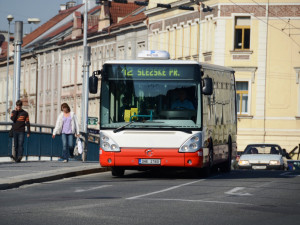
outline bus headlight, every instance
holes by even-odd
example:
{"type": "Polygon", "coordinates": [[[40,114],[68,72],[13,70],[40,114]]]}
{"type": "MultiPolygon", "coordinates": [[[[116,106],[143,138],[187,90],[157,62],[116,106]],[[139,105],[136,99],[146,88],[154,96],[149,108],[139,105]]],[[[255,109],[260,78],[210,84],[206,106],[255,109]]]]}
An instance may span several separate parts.
{"type": "Polygon", "coordinates": [[[190,138],[180,147],[179,152],[195,152],[197,151],[201,148],[202,134],[200,133],[194,135],[190,138]]]}
{"type": "Polygon", "coordinates": [[[198,147],[197,143],[193,143],[191,144],[190,144],[189,148],[192,149],[197,149],[198,147]]]}
{"type": "Polygon", "coordinates": [[[103,150],[108,151],[110,150],[110,146],[108,142],[103,142],[102,147],[103,150]]]}
{"type": "Polygon", "coordinates": [[[100,139],[101,139],[101,141],[105,142],[109,140],[109,138],[107,136],[103,135],[102,135],[100,139]]]}
{"type": "Polygon", "coordinates": [[[100,147],[105,151],[110,151],[119,152],[120,150],[120,149],[116,142],[110,138],[106,135],[104,135],[101,131],[100,133],[100,147]]]}

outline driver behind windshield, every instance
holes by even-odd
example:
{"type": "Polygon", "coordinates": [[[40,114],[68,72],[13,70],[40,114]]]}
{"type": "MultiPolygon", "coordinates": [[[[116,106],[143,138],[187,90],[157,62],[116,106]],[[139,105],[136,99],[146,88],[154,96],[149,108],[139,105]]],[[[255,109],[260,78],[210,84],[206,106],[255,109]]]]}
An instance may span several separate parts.
{"type": "Polygon", "coordinates": [[[190,102],[187,98],[187,95],[185,90],[181,89],[178,93],[178,99],[176,101],[172,103],[171,108],[173,110],[186,110],[184,109],[191,110],[195,110],[194,106],[191,101],[190,102]]]}

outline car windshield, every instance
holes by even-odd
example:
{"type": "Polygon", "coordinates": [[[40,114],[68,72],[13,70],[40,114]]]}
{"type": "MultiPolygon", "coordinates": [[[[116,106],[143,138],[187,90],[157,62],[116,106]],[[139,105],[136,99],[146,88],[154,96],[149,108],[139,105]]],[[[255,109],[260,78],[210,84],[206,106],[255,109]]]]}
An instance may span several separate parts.
{"type": "Polygon", "coordinates": [[[191,80],[189,81],[170,80],[166,81],[148,80],[131,80],[105,80],[102,82],[101,101],[101,128],[119,128],[123,126],[125,129],[140,128],[147,129],[151,128],[168,129],[174,128],[189,129],[197,129],[201,128],[201,102],[199,98],[200,94],[200,83],[191,80]]]}
{"type": "Polygon", "coordinates": [[[248,145],[244,152],[244,154],[275,154],[277,155],[281,153],[281,148],[279,146],[275,145],[248,145]]]}

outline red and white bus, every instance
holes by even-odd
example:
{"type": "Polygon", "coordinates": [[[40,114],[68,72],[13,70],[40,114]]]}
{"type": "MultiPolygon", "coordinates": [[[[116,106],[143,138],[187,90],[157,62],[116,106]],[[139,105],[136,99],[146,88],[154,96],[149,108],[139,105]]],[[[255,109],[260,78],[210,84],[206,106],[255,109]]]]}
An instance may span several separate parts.
{"type": "MultiPolygon", "coordinates": [[[[101,166],[112,167],[112,176],[122,176],[127,169],[137,170],[158,167],[188,168],[203,169],[208,173],[213,167],[217,166],[229,172],[231,166],[231,161],[236,155],[236,141],[237,129],[235,79],[233,69],[225,67],[191,61],[179,60],[170,60],[168,52],[160,51],[145,51],[140,54],[141,60],[119,60],[109,61],[104,64],[101,73],[100,130],[100,147],[99,156],[101,166]]],[[[98,82],[96,76],[97,70],[89,80],[90,92],[95,94],[98,82]]]]}

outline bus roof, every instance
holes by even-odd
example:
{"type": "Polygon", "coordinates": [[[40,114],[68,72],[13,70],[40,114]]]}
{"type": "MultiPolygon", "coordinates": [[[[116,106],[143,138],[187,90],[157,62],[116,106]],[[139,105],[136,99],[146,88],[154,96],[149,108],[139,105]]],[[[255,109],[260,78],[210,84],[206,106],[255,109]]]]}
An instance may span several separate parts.
{"type": "Polygon", "coordinates": [[[205,63],[189,60],[109,60],[111,61],[107,61],[103,64],[176,64],[174,65],[182,64],[189,65],[187,64],[194,65],[199,65],[203,68],[208,69],[221,71],[225,71],[234,72],[234,69],[230,67],[226,67],[212,64],[205,63]]]}

